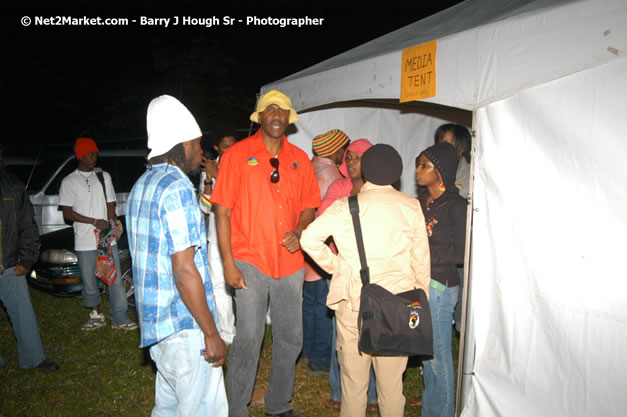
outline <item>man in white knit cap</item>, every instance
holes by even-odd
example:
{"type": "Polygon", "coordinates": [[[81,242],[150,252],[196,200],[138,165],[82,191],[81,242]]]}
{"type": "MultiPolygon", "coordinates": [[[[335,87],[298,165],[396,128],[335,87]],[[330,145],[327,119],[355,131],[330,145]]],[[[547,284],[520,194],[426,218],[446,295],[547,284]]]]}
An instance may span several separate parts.
{"type": "Polygon", "coordinates": [[[146,171],[136,182],[129,196],[127,208],[127,227],[132,260],[141,338],[140,347],[150,347],[150,354],[157,367],[153,416],[228,416],[228,408],[222,370],[226,349],[224,342],[220,337],[212,285],[208,270],[205,227],[193,185],[187,175],[199,171],[202,156],[200,143],[202,134],[193,116],[184,105],[171,96],[164,95],[151,100],[147,114],[148,146],[151,150],[146,171]]]}

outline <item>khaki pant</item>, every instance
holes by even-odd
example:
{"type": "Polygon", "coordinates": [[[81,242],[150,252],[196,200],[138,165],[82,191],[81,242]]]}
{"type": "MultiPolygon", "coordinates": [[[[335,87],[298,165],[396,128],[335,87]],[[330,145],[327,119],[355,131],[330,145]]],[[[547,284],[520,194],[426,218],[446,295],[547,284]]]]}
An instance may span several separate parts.
{"type": "Polygon", "coordinates": [[[358,312],[348,309],[344,300],[336,311],[337,329],[337,341],[336,345],[340,367],[342,392],[341,409],[340,417],[362,417],[366,416],[367,394],[371,363],[375,370],[380,417],[402,417],[404,413],[405,401],[403,394],[402,376],[406,368],[408,356],[372,356],[365,353],[359,353],[358,348],[359,335],[357,326],[358,312]]]}

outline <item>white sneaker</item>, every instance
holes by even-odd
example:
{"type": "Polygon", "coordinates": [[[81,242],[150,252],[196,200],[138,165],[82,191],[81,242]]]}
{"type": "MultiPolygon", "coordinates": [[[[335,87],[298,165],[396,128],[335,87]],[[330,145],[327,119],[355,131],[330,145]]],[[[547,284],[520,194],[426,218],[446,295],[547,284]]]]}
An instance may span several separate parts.
{"type": "Polygon", "coordinates": [[[96,310],[91,310],[90,317],[86,323],[82,325],[81,330],[93,330],[105,326],[106,323],[104,313],[98,314],[96,310]]]}
{"type": "Polygon", "coordinates": [[[128,331],[136,330],[138,328],[138,324],[127,319],[126,321],[116,324],[112,324],[111,327],[115,329],[120,329],[128,331]]]}

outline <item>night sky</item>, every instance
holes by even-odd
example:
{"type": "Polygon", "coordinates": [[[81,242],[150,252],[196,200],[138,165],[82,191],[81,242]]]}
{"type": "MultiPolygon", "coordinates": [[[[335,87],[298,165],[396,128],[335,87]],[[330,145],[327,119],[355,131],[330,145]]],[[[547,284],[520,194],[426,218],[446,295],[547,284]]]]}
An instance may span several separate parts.
{"type": "Polygon", "coordinates": [[[235,2],[209,3],[199,6],[179,1],[176,6],[154,3],[120,7],[111,2],[90,2],[88,6],[71,6],[69,2],[56,1],[54,6],[35,3],[5,6],[1,22],[3,54],[0,83],[2,94],[2,128],[0,135],[6,154],[30,157],[41,146],[59,145],[69,151],[77,136],[92,136],[99,142],[113,140],[123,143],[136,139],[140,146],[145,144],[145,112],[150,99],[162,94],[170,94],[181,100],[196,117],[201,128],[206,132],[219,123],[243,129],[249,126],[248,115],[253,111],[255,96],[263,85],[294,73],[459,2],[449,0],[428,2],[358,2],[359,6],[338,6],[338,2],[309,2],[307,7],[294,2],[266,2],[234,6],[235,2]],[[137,19],[128,26],[46,26],[35,24],[36,15],[57,22],[63,16],[137,19]],[[244,24],[236,21],[247,17],[301,17],[324,18],[323,25],[298,28],[244,24]],[[215,16],[221,25],[205,26],[181,25],[184,17],[209,19],[215,16]],[[141,25],[141,17],[170,18],[169,27],[141,25]],[[237,19],[232,26],[224,26],[225,15],[237,19]],[[21,21],[27,15],[31,24],[25,27],[21,21]],[[179,18],[179,26],[173,26],[175,16],[179,18]]]}

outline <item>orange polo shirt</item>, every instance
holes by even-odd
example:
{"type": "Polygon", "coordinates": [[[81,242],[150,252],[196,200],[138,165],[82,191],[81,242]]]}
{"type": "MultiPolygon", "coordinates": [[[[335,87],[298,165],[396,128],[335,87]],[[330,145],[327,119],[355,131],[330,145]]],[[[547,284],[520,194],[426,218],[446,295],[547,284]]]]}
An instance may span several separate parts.
{"type": "Polygon", "coordinates": [[[231,244],[234,258],[252,264],[264,274],[276,278],[293,274],[304,266],[304,258],[300,250],[292,254],[280,244],[285,234],[296,229],[301,212],[306,209],[319,207],[321,202],[319,190],[313,167],[306,153],[291,143],[283,136],[283,147],[278,155],[280,180],[275,184],[271,183],[270,176],[274,170],[269,161],[274,156],[265,148],[260,129],[255,134],[234,144],[221,157],[218,176],[211,197],[211,202],[231,209],[231,244]]]}

